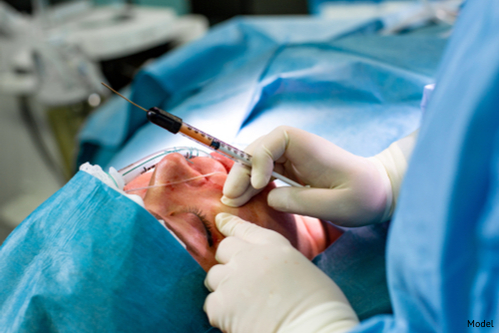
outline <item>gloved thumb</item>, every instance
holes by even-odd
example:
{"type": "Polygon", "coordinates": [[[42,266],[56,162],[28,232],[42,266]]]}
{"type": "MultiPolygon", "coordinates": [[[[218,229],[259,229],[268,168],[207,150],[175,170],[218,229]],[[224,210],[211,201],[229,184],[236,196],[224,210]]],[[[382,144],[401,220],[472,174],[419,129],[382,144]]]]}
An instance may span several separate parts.
{"type": "Polygon", "coordinates": [[[288,240],[278,233],[268,229],[263,228],[255,224],[246,221],[236,216],[226,213],[219,213],[215,219],[216,225],[218,229],[224,236],[229,237],[233,236],[254,244],[259,244],[272,242],[273,243],[278,243],[290,244],[288,240]]]}

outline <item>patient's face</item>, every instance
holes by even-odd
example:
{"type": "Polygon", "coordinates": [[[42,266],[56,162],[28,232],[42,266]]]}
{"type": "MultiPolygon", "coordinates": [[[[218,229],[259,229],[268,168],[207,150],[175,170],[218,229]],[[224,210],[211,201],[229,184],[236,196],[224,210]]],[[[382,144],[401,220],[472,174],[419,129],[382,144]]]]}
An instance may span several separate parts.
{"type": "Polygon", "coordinates": [[[296,245],[297,239],[295,220],[292,215],[276,211],[267,205],[267,195],[275,184],[270,184],[267,188],[242,207],[234,208],[223,205],[220,201],[222,194],[222,189],[228,173],[234,162],[218,154],[212,153],[213,158],[203,157],[196,157],[189,160],[177,153],[173,153],[164,157],[154,171],[140,176],[126,186],[125,190],[154,185],[173,183],[209,173],[220,172],[213,175],[171,185],[152,188],[129,193],[139,194],[143,197],[146,209],[158,218],[164,220],[167,227],[175,233],[186,245],[188,251],[206,271],[216,263],[215,254],[218,245],[224,237],[217,229],[215,225],[215,216],[221,212],[228,212],[266,228],[279,232],[296,245]]]}

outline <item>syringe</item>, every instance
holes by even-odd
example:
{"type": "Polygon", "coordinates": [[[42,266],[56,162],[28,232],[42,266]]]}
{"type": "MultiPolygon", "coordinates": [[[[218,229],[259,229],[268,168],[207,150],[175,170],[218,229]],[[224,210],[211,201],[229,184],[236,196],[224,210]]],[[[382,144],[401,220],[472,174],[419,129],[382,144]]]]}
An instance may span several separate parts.
{"type": "MultiPolygon", "coordinates": [[[[228,144],[192,126],[182,121],[182,119],[167,112],[157,107],[153,107],[148,110],[136,104],[104,83],[101,83],[106,87],[135,106],[147,112],[147,119],[154,124],[174,134],[178,133],[219,153],[220,153],[233,160],[241,163],[251,168],[252,164],[251,161],[252,157],[251,155],[228,144]]],[[[292,186],[299,187],[304,187],[304,186],[284,176],[273,171],[272,176],[292,186]]]]}

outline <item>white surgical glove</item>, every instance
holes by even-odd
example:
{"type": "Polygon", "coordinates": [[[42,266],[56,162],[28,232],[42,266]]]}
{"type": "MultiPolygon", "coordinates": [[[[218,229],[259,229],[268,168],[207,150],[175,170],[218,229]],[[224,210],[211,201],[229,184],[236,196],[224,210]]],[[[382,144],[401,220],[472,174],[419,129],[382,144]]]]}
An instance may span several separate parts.
{"type": "Polygon", "coordinates": [[[270,332],[295,332],[299,333],[314,332],[326,332],[331,333],[346,332],[358,324],[357,316],[339,287],[327,276],[291,245],[288,240],[278,233],[258,226],[226,213],[216,215],[216,227],[227,237],[220,244],[216,253],[216,259],[222,264],[211,267],[204,283],[212,293],[207,297],[204,308],[212,325],[218,327],[224,332],[236,333],[251,332],[265,333],[270,332]]]}
{"type": "MultiPolygon", "coordinates": [[[[280,211],[311,216],[330,221],[343,226],[358,226],[385,221],[389,219],[394,208],[401,181],[407,167],[407,157],[397,142],[378,155],[371,158],[366,158],[354,155],[320,137],[302,130],[285,126],[280,126],[267,135],[260,138],[247,147],[246,151],[252,155],[252,169],[239,164],[234,165],[224,185],[222,202],[226,205],[236,207],[244,204],[265,187],[270,180],[273,169],[279,173],[311,187],[300,188],[294,187],[282,187],[272,190],[268,197],[268,205],[280,211]]],[[[409,157],[413,146],[414,136],[404,142],[409,157]]]]}

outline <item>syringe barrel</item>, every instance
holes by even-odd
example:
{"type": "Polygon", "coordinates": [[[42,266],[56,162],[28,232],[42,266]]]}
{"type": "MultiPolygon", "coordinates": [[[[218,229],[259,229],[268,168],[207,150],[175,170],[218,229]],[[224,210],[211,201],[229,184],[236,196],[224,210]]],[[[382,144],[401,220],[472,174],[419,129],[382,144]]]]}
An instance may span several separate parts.
{"type": "Polygon", "coordinates": [[[190,125],[189,125],[184,122],[180,130],[180,133],[193,140],[203,144],[212,149],[236,161],[243,163],[244,165],[251,166],[251,156],[245,152],[236,148],[190,125]]]}
{"type": "Polygon", "coordinates": [[[247,166],[251,166],[251,155],[245,152],[225,143],[220,141],[218,141],[219,145],[218,151],[222,153],[228,157],[234,160],[238,161],[247,166]]]}
{"type": "Polygon", "coordinates": [[[182,119],[156,107],[152,107],[147,113],[147,119],[151,122],[165,129],[174,134],[177,134],[181,128],[182,124],[183,124],[182,119]]]}
{"type": "Polygon", "coordinates": [[[209,135],[189,125],[183,124],[183,126],[189,126],[189,130],[196,131],[196,136],[189,132],[189,136],[182,128],[179,133],[187,138],[205,146],[235,161],[238,161],[247,166],[251,166],[251,156],[244,152],[236,148],[216,139],[209,135]]]}
{"type": "MultiPolygon", "coordinates": [[[[211,136],[206,133],[183,122],[182,119],[156,107],[154,107],[148,110],[147,115],[149,121],[165,129],[174,134],[179,133],[196,142],[204,145],[222,154],[235,161],[238,161],[243,164],[250,167],[252,166],[251,159],[253,158],[247,153],[223,142],[211,136]]],[[[293,186],[301,187],[304,186],[283,176],[273,171],[272,175],[277,178],[293,186]]]]}

